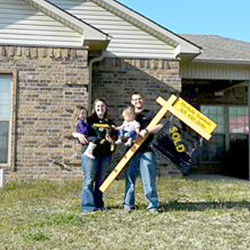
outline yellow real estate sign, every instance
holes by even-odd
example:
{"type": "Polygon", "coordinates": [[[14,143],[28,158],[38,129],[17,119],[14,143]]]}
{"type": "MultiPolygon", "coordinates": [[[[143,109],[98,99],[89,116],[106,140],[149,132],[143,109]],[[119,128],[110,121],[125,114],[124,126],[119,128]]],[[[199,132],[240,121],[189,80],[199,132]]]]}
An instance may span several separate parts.
{"type": "Polygon", "coordinates": [[[186,117],[190,120],[195,124],[208,133],[211,134],[216,127],[216,124],[211,120],[205,116],[200,112],[184,100],[183,99],[179,97],[176,102],[173,106],[178,110],[186,117]]]}

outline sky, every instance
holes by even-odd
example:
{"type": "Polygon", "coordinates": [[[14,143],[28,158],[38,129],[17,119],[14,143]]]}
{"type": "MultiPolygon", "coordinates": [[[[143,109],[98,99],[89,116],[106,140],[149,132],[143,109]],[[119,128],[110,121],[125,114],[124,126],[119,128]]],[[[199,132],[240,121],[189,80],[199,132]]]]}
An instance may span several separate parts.
{"type": "Polygon", "coordinates": [[[197,0],[180,0],[176,1],[170,0],[118,0],[118,1],[168,29],[177,34],[198,34],[217,35],[250,43],[250,0],[197,0]]]}

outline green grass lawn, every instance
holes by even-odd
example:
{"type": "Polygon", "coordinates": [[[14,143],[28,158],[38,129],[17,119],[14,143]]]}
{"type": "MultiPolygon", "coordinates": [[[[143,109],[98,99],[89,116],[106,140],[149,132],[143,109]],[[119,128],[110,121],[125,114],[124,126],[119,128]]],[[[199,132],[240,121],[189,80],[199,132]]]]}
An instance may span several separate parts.
{"type": "Polygon", "coordinates": [[[85,215],[80,213],[80,203],[81,181],[54,182],[36,181],[38,182],[21,183],[9,182],[0,191],[0,249],[20,249],[31,250],[61,249],[74,250],[78,249],[123,250],[129,249],[144,250],[198,249],[225,250],[233,249],[248,250],[250,246],[250,182],[244,181],[195,181],[182,178],[160,178],[157,183],[161,202],[162,214],[150,214],[146,212],[146,203],[144,199],[140,179],[137,183],[136,202],[139,208],[131,213],[124,212],[122,208],[122,202],[124,190],[124,180],[115,181],[105,194],[105,202],[109,210],[85,215]]]}

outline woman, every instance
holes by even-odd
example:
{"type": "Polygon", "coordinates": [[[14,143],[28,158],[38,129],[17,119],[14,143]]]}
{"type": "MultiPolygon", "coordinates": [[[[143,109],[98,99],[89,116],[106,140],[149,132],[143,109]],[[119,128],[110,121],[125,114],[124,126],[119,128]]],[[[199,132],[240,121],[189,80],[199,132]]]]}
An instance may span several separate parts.
{"type": "MultiPolygon", "coordinates": [[[[92,113],[90,117],[88,117],[87,122],[93,128],[88,132],[93,136],[97,136],[100,138],[99,142],[97,146],[94,150],[94,158],[89,158],[83,153],[81,157],[81,163],[83,170],[84,177],[83,178],[83,185],[81,199],[81,209],[82,213],[86,213],[104,209],[103,195],[99,188],[107,176],[108,170],[109,165],[111,161],[111,157],[112,153],[111,149],[111,145],[108,135],[107,137],[106,129],[97,125],[103,124],[114,125],[107,117],[107,105],[105,101],[101,99],[96,99],[93,104],[92,109],[92,113]]],[[[81,144],[86,145],[88,144],[88,138],[82,134],[74,133],[74,136],[77,137],[81,144]]]]}

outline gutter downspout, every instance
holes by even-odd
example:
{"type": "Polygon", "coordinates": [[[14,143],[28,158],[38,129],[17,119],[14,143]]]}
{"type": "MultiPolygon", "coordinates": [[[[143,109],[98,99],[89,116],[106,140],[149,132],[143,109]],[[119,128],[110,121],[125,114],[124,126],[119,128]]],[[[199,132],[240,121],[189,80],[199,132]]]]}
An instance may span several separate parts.
{"type": "Polygon", "coordinates": [[[105,56],[105,51],[102,51],[102,54],[98,57],[96,57],[90,60],[89,63],[89,89],[88,87],[89,94],[88,103],[88,107],[89,115],[91,111],[91,107],[92,93],[92,82],[93,74],[92,70],[93,66],[94,63],[99,62],[103,60],[105,56]]]}

